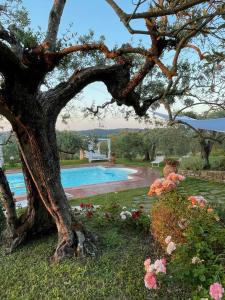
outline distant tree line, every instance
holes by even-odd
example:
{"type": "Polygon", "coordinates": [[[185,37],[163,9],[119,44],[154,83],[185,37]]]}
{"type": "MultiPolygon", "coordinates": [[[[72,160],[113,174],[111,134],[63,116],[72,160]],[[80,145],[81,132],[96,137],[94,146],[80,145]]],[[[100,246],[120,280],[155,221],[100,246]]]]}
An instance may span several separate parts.
{"type": "MultiPolygon", "coordinates": [[[[114,152],[118,158],[122,158],[130,160],[141,159],[150,161],[154,160],[155,156],[160,154],[169,157],[179,157],[191,153],[194,155],[201,152],[201,145],[199,142],[199,138],[194,131],[181,125],[176,125],[176,126],[164,128],[157,128],[141,130],[120,130],[114,134],[110,134],[106,136],[111,138],[111,152],[114,152]]],[[[80,149],[87,150],[88,148],[88,143],[91,141],[97,142],[97,137],[93,135],[89,132],[90,136],[86,136],[75,131],[57,131],[57,143],[61,161],[62,160],[79,159],[80,149]]],[[[3,148],[4,159],[7,163],[12,162],[11,157],[15,162],[19,161],[19,155],[16,138],[13,135],[10,140],[3,148]]],[[[221,153],[225,147],[225,143],[220,144],[214,144],[213,150],[221,153]]],[[[107,154],[108,148],[107,143],[101,142],[101,151],[103,154],[107,154]]]]}

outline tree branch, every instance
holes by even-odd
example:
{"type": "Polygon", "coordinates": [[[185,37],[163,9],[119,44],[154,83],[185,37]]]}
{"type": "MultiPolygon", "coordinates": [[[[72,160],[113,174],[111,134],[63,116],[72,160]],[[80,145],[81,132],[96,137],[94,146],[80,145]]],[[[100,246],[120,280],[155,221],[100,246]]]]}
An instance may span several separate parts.
{"type": "Polygon", "coordinates": [[[100,109],[103,109],[112,104],[116,102],[116,100],[112,98],[110,101],[106,102],[102,105],[98,105],[96,108],[90,107],[92,108],[86,108],[86,110],[87,110],[92,114],[95,116],[98,115],[100,109]]]}
{"type": "Polygon", "coordinates": [[[137,13],[127,14],[116,4],[114,0],[105,0],[113,9],[119,17],[120,19],[124,24],[126,26],[128,21],[132,19],[149,18],[172,15],[176,14],[180,12],[196,6],[199,4],[204,3],[208,3],[208,1],[206,0],[192,0],[184,4],[178,5],[173,7],[169,9],[164,9],[157,6],[157,9],[154,8],[149,10],[148,12],[137,13]]]}
{"type": "Polygon", "coordinates": [[[126,88],[123,92],[122,96],[125,97],[127,97],[138,85],[153,67],[154,67],[155,64],[152,60],[151,62],[147,59],[145,62],[145,63],[140,69],[133,77],[129,82],[126,88]]]}
{"type": "Polygon", "coordinates": [[[99,66],[91,67],[84,69],[80,71],[76,71],[66,82],[61,83],[54,88],[42,94],[40,100],[42,105],[47,113],[48,114],[54,114],[55,117],[57,117],[63,107],[76,95],[86,86],[91,83],[95,81],[100,81],[104,82],[107,86],[112,85],[118,85],[118,90],[121,83],[119,81],[123,82],[123,75],[125,71],[126,67],[120,64],[117,64],[112,66],[99,66]]]}
{"type": "Polygon", "coordinates": [[[6,140],[2,143],[0,143],[0,146],[3,146],[8,144],[13,134],[13,130],[11,130],[9,135],[6,140]]]}
{"type": "Polygon", "coordinates": [[[58,32],[61,19],[66,1],[67,0],[54,0],[54,3],[49,15],[48,27],[46,37],[44,41],[44,42],[47,46],[48,49],[52,51],[55,49],[58,32]]]}
{"type": "MultiPolygon", "coordinates": [[[[118,64],[111,66],[100,66],[90,67],[76,72],[71,76],[67,82],[61,83],[53,89],[47,92],[42,94],[41,100],[41,104],[47,115],[54,115],[55,120],[56,119],[62,108],[76,95],[86,86],[91,83],[97,81],[102,81],[106,85],[109,92],[115,100],[119,106],[124,105],[134,108],[135,112],[140,116],[144,114],[149,106],[145,104],[141,105],[140,100],[140,95],[133,90],[135,88],[134,83],[130,79],[130,65],[126,63],[122,64],[118,64]],[[129,85],[131,81],[132,90],[129,85]],[[123,91],[127,91],[126,93],[123,91]]],[[[140,83],[137,79],[136,84],[140,83]]],[[[141,77],[144,77],[143,73],[141,77]]]]}
{"type": "Polygon", "coordinates": [[[94,43],[92,44],[75,45],[67,48],[52,54],[62,58],[71,53],[72,53],[80,51],[86,52],[84,51],[93,51],[98,50],[104,53],[105,57],[110,59],[114,59],[124,54],[130,54],[128,53],[138,54],[142,55],[146,57],[151,57],[153,54],[148,50],[143,49],[145,48],[137,47],[135,48],[131,47],[121,48],[117,50],[111,51],[104,44],[100,43],[101,44],[94,43]]]}
{"type": "Polygon", "coordinates": [[[206,20],[196,28],[193,30],[187,35],[181,39],[176,48],[176,52],[173,61],[172,73],[176,73],[177,68],[177,64],[179,56],[180,53],[182,49],[186,47],[189,40],[193,37],[213,19],[213,17],[210,17],[206,20]]]}

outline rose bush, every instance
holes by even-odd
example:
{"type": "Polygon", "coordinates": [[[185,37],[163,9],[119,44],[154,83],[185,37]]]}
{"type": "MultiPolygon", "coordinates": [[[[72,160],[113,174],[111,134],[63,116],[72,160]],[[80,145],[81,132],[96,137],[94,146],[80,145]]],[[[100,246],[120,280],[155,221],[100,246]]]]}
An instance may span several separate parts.
{"type": "MultiPolygon", "coordinates": [[[[160,179],[150,187],[150,195],[160,195],[152,206],[150,214],[151,216],[151,231],[155,240],[160,244],[167,257],[167,270],[168,276],[160,281],[160,277],[157,281],[157,287],[162,286],[162,281],[164,286],[172,286],[175,284],[184,287],[191,295],[192,299],[212,299],[221,300],[224,294],[225,278],[225,225],[218,215],[216,209],[212,208],[202,196],[188,196],[178,192],[176,178],[174,174],[170,174],[164,181],[160,179]],[[176,183],[176,188],[168,189],[162,188],[162,185],[165,180],[171,180],[176,183]],[[159,194],[157,188],[161,188],[161,192],[159,194]]],[[[178,179],[180,177],[176,174],[178,179]]]]}

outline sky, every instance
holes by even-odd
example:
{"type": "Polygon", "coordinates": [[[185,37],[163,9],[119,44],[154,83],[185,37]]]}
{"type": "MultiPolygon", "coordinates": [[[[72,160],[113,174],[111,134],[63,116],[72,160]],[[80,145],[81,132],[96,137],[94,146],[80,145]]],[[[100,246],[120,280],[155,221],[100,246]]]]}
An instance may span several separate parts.
{"type": "MultiPolygon", "coordinates": [[[[141,38],[145,46],[148,46],[148,40],[146,36],[140,35],[132,36],[126,29],[112,9],[106,2],[105,0],[67,0],[60,26],[60,34],[65,33],[70,23],[73,23],[73,31],[78,33],[78,35],[87,34],[90,29],[94,31],[97,38],[102,35],[104,35],[106,39],[105,44],[110,48],[117,44],[119,46],[126,42],[132,42],[132,45],[137,45],[141,38]]],[[[79,113],[74,113],[66,126],[62,123],[60,118],[57,123],[57,129],[79,130],[96,128],[100,126],[105,129],[123,127],[134,128],[146,128],[146,123],[140,123],[132,119],[126,121],[120,116],[109,116],[100,122],[97,120],[92,120],[89,118],[83,118],[83,115],[79,113]]],[[[23,0],[24,5],[28,11],[31,21],[31,28],[36,29],[40,26],[42,31],[46,31],[48,22],[48,16],[54,0],[23,0]]],[[[94,83],[84,89],[82,95],[82,103],[89,105],[94,101],[98,104],[100,104],[111,99],[111,95],[107,91],[105,86],[100,83],[94,83]]],[[[127,12],[132,12],[134,8],[132,4],[132,0],[118,0],[117,3],[127,12]]],[[[141,26],[141,21],[136,21],[132,24],[135,26],[141,26]]]]}
{"type": "MultiPolygon", "coordinates": [[[[67,0],[60,26],[60,33],[65,33],[70,23],[73,23],[73,30],[80,35],[88,33],[90,29],[94,31],[97,38],[104,34],[106,39],[105,43],[110,48],[117,44],[120,45],[126,42],[132,42],[133,45],[138,43],[141,38],[147,45],[147,38],[142,36],[131,36],[122,24],[117,16],[109,5],[103,0],[67,0]]],[[[144,128],[148,126],[144,123],[140,123],[132,119],[126,121],[123,117],[119,116],[118,117],[109,115],[100,121],[96,119],[84,118],[82,113],[72,113],[70,118],[66,124],[63,124],[60,117],[57,123],[57,129],[64,130],[78,130],[98,128],[98,127],[107,129],[112,128],[144,128]]],[[[53,0],[40,0],[36,1],[32,0],[24,0],[23,2],[29,13],[31,21],[31,27],[35,29],[39,26],[41,27],[43,31],[46,31],[48,22],[48,15],[53,3],[53,0]]],[[[100,104],[111,99],[111,95],[107,91],[105,86],[100,83],[94,83],[84,89],[82,95],[82,106],[89,105],[93,102],[100,104]]],[[[132,13],[133,6],[131,0],[123,0],[119,2],[123,8],[132,13]]],[[[138,21],[136,24],[139,25],[138,21]]]]}

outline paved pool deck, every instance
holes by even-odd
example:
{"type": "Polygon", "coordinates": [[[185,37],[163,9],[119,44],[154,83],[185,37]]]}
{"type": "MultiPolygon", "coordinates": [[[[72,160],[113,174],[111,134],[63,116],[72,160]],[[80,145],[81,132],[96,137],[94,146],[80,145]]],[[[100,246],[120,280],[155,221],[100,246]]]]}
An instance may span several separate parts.
{"type": "MultiPolygon", "coordinates": [[[[83,198],[90,196],[120,191],[144,187],[148,187],[155,179],[160,177],[159,172],[156,170],[150,167],[127,165],[118,164],[114,165],[107,163],[91,163],[93,164],[71,165],[62,167],[65,168],[76,168],[100,166],[108,167],[113,168],[111,167],[120,168],[133,168],[137,172],[129,175],[130,179],[126,180],[110,182],[98,184],[86,185],[70,188],[65,188],[66,196],[67,194],[68,199],[83,198]]],[[[21,196],[15,196],[15,201],[22,201],[26,200],[26,194],[21,196]]],[[[6,173],[14,173],[22,170],[10,170],[6,173]]]]}

